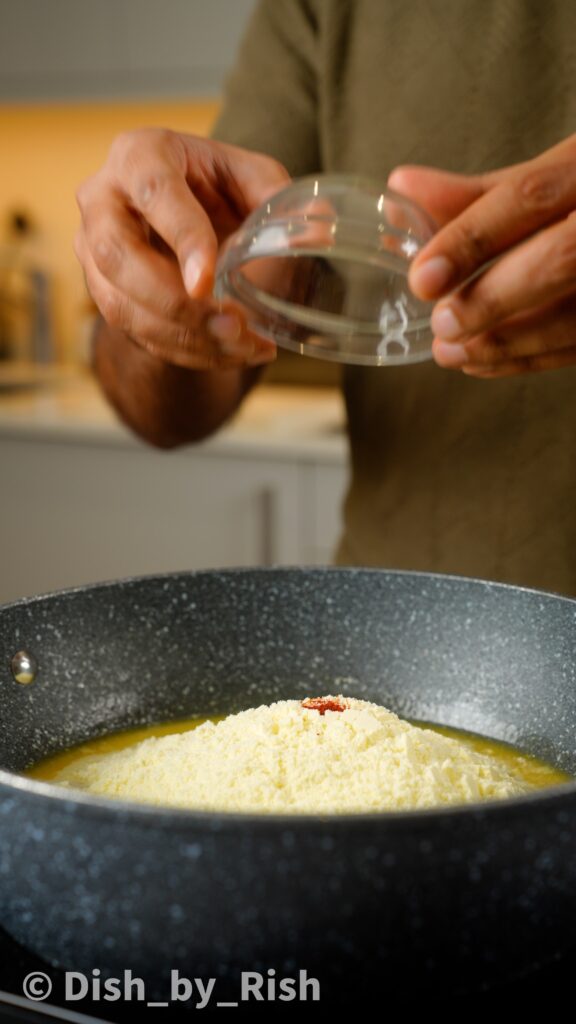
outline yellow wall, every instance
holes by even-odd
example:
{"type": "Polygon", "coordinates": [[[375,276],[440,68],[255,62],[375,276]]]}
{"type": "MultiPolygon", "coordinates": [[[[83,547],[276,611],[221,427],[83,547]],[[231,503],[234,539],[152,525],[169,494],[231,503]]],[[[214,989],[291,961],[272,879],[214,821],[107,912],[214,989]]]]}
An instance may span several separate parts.
{"type": "Polygon", "coordinates": [[[53,283],[55,336],[58,357],[63,361],[74,361],[80,353],[86,312],[86,294],[82,273],[73,251],[72,244],[78,221],[75,193],[76,185],[100,166],[115,135],[126,129],[150,125],[160,125],[195,134],[207,134],[217,113],[217,102],[184,102],[43,106],[0,106],[0,222],[3,226],[0,241],[4,241],[6,214],[15,207],[27,210],[40,229],[35,251],[50,273],[53,283]]]}

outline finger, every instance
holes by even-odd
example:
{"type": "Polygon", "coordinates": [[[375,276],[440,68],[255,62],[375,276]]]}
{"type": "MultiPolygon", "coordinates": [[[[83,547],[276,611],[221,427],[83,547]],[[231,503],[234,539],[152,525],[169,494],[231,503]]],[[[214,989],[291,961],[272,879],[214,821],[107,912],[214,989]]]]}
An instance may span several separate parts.
{"type": "MultiPolygon", "coordinates": [[[[245,331],[241,336],[230,338],[231,333],[227,325],[215,318],[208,321],[204,329],[198,328],[184,331],[172,338],[163,329],[163,325],[155,319],[148,322],[142,331],[137,324],[136,333],[131,333],[130,337],[139,345],[155,356],[161,358],[169,363],[190,369],[202,370],[215,369],[239,369],[262,366],[275,360],[277,352],[273,344],[264,341],[250,331],[245,331]]],[[[225,314],[218,314],[221,318],[225,314]]]]}
{"type": "Polygon", "coordinates": [[[427,211],[437,224],[443,225],[457,216],[472,203],[485,193],[488,187],[481,176],[468,176],[439,170],[435,168],[403,165],[395,169],[388,178],[388,186],[416,202],[427,211]]]}
{"type": "Polygon", "coordinates": [[[83,228],[79,228],[76,232],[73,241],[73,245],[74,251],[83,268],[85,249],[85,237],[83,228]]]}
{"type": "Polygon", "coordinates": [[[539,355],[526,357],[491,366],[480,367],[476,366],[464,367],[462,372],[469,376],[475,377],[479,379],[490,379],[562,369],[576,365],[576,345],[571,348],[539,355]]]}
{"type": "Polygon", "coordinates": [[[116,170],[117,181],[135,207],[177,255],[187,290],[193,296],[206,296],[211,292],[218,244],[253,208],[290,180],[287,171],[271,158],[222,144],[166,131],[156,131],[123,135],[113,148],[112,165],[116,170]]]}
{"type": "Polygon", "coordinates": [[[177,134],[168,132],[159,132],[145,139],[136,132],[116,140],[111,152],[111,173],[116,189],[156,232],[176,255],[188,293],[195,297],[204,297],[211,294],[218,248],[218,240],[207,214],[193,193],[186,179],[187,159],[185,148],[177,134]]]}
{"type": "Polygon", "coordinates": [[[432,314],[431,322],[434,333],[445,340],[457,341],[490,329],[516,313],[550,303],[574,292],[576,288],[576,218],[571,217],[542,231],[508,253],[467,286],[436,305],[432,314]]]}
{"type": "Polygon", "coordinates": [[[161,318],[176,322],[189,323],[193,301],[186,292],[178,264],[169,256],[156,251],[148,242],[141,221],[126,207],[125,200],[112,189],[105,193],[99,192],[91,202],[85,203],[83,223],[85,243],[99,271],[117,290],[130,298],[134,304],[143,306],[161,318]]]}
{"type": "Polygon", "coordinates": [[[506,364],[519,359],[544,356],[573,348],[576,344],[576,304],[572,299],[567,302],[542,308],[532,313],[514,318],[502,324],[495,330],[478,335],[462,344],[447,342],[435,337],[432,348],[433,355],[439,365],[446,368],[480,370],[506,364]]]}
{"type": "Polygon", "coordinates": [[[393,170],[388,180],[389,185],[425,207],[438,223],[442,225],[450,221],[461,213],[473,202],[495,186],[509,180],[511,174],[527,175],[533,170],[558,164],[573,165],[576,160],[576,136],[573,135],[532,159],[511,166],[500,168],[478,175],[467,175],[444,171],[437,168],[415,165],[401,165],[393,170]]]}
{"type": "Polygon", "coordinates": [[[129,334],[132,339],[150,352],[176,365],[197,369],[227,368],[260,365],[275,358],[275,346],[248,330],[243,320],[231,307],[224,310],[209,301],[197,303],[188,323],[175,323],[159,317],[144,307],[139,306],[117,289],[101,274],[88,251],[84,249],[84,266],[88,290],[108,324],[129,334]]]}
{"type": "Polygon", "coordinates": [[[511,168],[497,183],[468,206],[462,213],[441,229],[415,259],[410,270],[409,284],[416,294],[423,299],[432,299],[461,284],[488,262],[542,228],[567,216],[576,207],[576,176],[573,163],[537,164],[532,162],[519,168],[511,168]]]}
{"type": "MultiPolygon", "coordinates": [[[[209,173],[198,179],[198,140],[185,134],[182,138],[186,148],[187,160],[187,178],[198,185],[207,184],[216,189],[219,196],[225,195],[233,205],[241,221],[269,198],[285,188],[291,181],[290,175],[283,165],[269,156],[211,140],[210,151],[212,162],[209,173]]],[[[206,155],[203,165],[206,169],[206,155]]]]}

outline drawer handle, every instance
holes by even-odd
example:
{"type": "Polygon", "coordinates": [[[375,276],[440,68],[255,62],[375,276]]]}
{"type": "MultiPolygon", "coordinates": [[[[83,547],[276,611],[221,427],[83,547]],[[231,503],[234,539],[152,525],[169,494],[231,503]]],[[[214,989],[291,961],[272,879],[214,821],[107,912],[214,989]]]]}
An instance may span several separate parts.
{"type": "Polygon", "coordinates": [[[264,566],[271,566],[275,563],[276,549],[276,495],[275,490],[271,487],[264,487],[260,494],[260,500],[261,512],[260,516],[261,524],[261,564],[264,566]]]}

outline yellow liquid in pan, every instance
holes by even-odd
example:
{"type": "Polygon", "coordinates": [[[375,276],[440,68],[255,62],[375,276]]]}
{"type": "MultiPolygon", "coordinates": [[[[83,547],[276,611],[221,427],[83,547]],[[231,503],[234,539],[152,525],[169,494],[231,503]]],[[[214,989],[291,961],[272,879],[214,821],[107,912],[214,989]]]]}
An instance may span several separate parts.
{"type": "MultiPolygon", "coordinates": [[[[122,750],[150,737],[159,737],[193,729],[208,719],[190,718],[185,720],[160,724],[119,732],[95,739],[41,761],[25,772],[28,777],[48,782],[52,781],[58,772],[86,755],[101,755],[122,750]]],[[[497,758],[500,763],[534,788],[544,788],[572,781],[572,776],[505,743],[448,727],[432,725],[414,720],[412,724],[429,729],[461,742],[479,753],[497,758]]],[[[221,716],[210,718],[214,722],[221,720],[221,716]]]]}

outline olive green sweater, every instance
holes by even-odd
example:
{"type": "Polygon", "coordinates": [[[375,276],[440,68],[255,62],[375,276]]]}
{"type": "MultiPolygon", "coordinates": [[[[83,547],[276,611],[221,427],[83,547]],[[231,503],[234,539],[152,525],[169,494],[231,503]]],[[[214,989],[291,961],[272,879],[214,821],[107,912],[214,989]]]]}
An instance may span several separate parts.
{"type": "MultiPolygon", "coordinates": [[[[530,158],[576,130],[576,5],[569,0],[334,0],[262,0],[254,14],[227,89],[225,107],[214,134],[218,138],[276,156],[294,176],[317,171],[357,172],[385,182],[389,172],[400,163],[423,163],[470,174],[530,158]]],[[[429,363],[397,368],[346,368],[343,375],[351,449],[351,483],[344,510],[345,526],[336,560],[342,564],[371,565],[465,574],[576,594],[576,368],[491,381],[476,380],[429,363]]]]}

